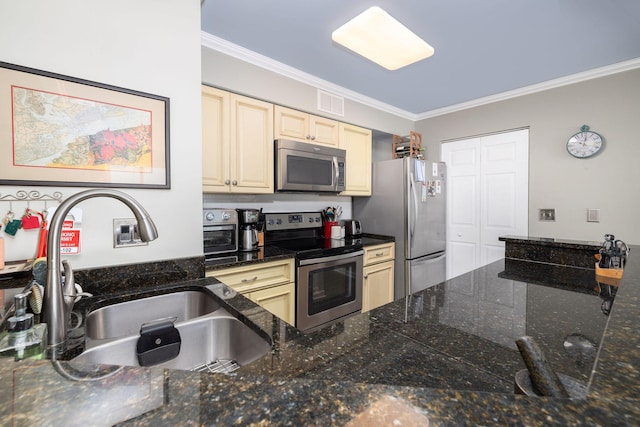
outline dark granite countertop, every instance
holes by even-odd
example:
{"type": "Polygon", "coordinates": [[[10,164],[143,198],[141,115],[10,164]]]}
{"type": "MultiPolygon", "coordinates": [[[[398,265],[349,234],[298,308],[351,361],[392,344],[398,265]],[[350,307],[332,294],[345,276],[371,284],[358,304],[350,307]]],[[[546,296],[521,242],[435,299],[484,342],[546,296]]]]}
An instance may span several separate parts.
{"type": "Polygon", "coordinates": [[[593,241],[579,241],[575,240],[528,236],[516,236],[509,235],[505,236],[501,236],[498,240],[507,242],[528,243],[542,246],[557,247],[565,247],[575,249],[586,249],[590,250],[595,249],[596,253],[601,246],[601,242],[593,241]]]}
{"type": "MultiPolygon", "coordinates": [[[[205,261],[205,267],[206,271],[252,264],[256,263],[276,261],[282,259],[295,258],[295,252],[267,244],[255,251],[244,252],[240,251],[207,257],[205,261]]],[[[368,233],[360,236],[346,238],[349,243],[356,241],[366,247],[395,241],[393,237],[368,233]]]]}
{"type": "MultiPolygon", "coordinates": [[[[188,280],[171,287],[204,287],[219,297],[222,305],[248,319],[274,339],[272,353],[228,375],[145,368],[110,369],[78,366],[70,362],[0,360],[0,418],[8,425],[134,425],[138,426],[211,425],[369,425],[365,419],[372,411],[433,426],[474,425],[637,425],[640,409],[637,404],[640,393],[640,336],[640,265],[635,265],[631,256],[619,288],[608,288],[583,273],[575,276],[575,284],[568,280],[553,280],[535,263],[500,261],[311,334],[303,334],[213,279],[188,280]],[[523,335],[534,336],[557,371],[589,385],[586,398],[573,400],[529,397],[513,394],[513,374],[524,367],[513,341],[523,335]],[[594,347],[575,353],[564,343],[569,336],[583,336],[594,347]],[[609,316],[602,310],[608,300],[609,316]],[[616,294],[612,308],[609,297],[616,294]]],[[[571,269],[561,273],[571,277],[571,269]]]]}

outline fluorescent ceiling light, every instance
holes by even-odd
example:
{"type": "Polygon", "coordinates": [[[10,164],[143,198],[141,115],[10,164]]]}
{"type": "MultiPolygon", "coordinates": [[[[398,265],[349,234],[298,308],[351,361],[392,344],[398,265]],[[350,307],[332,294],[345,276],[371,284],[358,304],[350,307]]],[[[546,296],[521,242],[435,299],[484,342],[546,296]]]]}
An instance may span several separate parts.
{"type": "Polygon", "coordinates": [[[395,70],[433,55],[435,49],[379,7],[375,6],[368,9],[339,28],[332,33],[332,40],[341,45],[390,70],[395,70]]]}

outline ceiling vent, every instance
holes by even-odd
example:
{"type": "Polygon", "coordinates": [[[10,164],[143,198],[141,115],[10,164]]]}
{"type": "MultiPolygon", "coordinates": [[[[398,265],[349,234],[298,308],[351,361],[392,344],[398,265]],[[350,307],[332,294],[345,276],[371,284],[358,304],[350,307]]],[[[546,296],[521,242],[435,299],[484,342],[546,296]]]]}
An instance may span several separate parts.
{"type": "Polygon", "coordinates": [[[332,94],[318,89],[317,92],[317,106],[318,110],[336,115],[343,117],[344,115],[344,98],[332,94]]]}

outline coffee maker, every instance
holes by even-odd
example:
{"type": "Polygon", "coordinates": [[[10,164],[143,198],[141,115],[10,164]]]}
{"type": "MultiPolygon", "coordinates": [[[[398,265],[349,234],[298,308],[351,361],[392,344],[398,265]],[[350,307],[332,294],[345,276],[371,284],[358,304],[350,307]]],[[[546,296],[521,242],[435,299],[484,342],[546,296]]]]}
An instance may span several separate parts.
{"type": "Polygon", "coordinates": [[[258,224],[260,217],[260,210],[256,209],[237,209],[239,226],[238,238],[239,242],[239,250],[248,252],[258,250],[259,246],[258,231],[258,224]]]}

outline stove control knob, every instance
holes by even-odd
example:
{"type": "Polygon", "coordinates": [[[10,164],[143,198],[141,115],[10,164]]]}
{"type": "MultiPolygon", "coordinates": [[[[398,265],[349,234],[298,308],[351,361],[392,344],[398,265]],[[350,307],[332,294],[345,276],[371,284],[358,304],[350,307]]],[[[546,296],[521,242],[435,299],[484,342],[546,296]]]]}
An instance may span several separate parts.
{"type": "Polygon", "coordinates": [[[310,217],[308,221],[308,222],[313,223],[314,222],[314,218],[310,217]]]}
{"type": "Polygon", "coordinates": [[[273,225],[274,224],[274,220],[271,219],[267,221],[268,226],[269,225],[273,225]]]}
{"type": "Polygon", "coordinates": [[[223,212],[222,215],[222,219],[226,221],[230,219],[231,218],[231,214],[228,212],[223,212]]]}
{"type": "Polygon", "coordinates": [[[321,222],[321,218],[320,217],[316,217],[315,220],[315,222],[321,222]]]}
{"type": "Polygon", "coordinates": [[[205,219],[208,221],[213,221],[215,219],[215,215],[211,212],[207,212],[205,215],[205,219]]]}
{"type": "Polygon", "coordinates": [[[277,220],[276,218],[276,223],[277,225],[281,225],[282,223],[282,221],[279,217],[277,220]]]}

